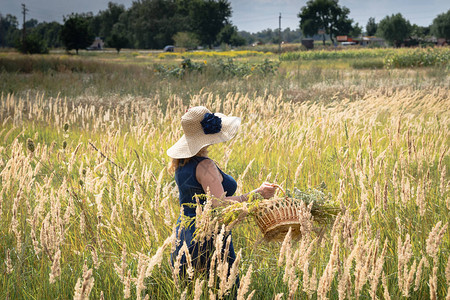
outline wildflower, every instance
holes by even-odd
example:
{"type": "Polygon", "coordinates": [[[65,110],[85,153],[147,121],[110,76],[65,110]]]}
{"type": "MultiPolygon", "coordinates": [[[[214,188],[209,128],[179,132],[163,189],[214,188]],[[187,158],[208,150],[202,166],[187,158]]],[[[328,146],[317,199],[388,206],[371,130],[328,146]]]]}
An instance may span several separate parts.
{"type": "Polygon", "coordinates": [[[450,255],[448,258],[446,267],[445,272],[446,279],[447,285],[450,285],[450,255]]]}
{"type": "Polygon", "coordinates": [[[204,280],[200,281],[200,280],[198,277],[195,282],[194,299],[195,300],[200,300],[200,298],[203,292],[202,288],[204,284],[204,280]]]}
{"type": "Polygon", "coordinates": [[[428,261],[425,256],[423,256],[418,265],[416,273],[415,286],[414,291],[416,291],[418,290],[420,286],[421,278],[423,271],[423,267],[428,267],[429,265],[428,261]]]}
{"type": "Polygon", "coordinates": [[[438,267],[436,263],[436,261],[434,261],[434,265],[432,270],[432,274],[429,279],[430,298],[432,300],[436,300],[437,298],[437,275],[438,267]]]}
{"type": "Polygon", "coordinates": [[[34,152],[35,150],[35,146],[34,141],[30,138],[28,138],[27,141],[27,148],[30,152],[34,152]]]}
{"type": "Polygon", "coordinates": [[[441,173],[440,180],[440,184],[439,188],[441,197],[443,197],[446,191],[445,182],[446,182],[445,177],[446,179],[446,172],[447,168],[445,167],[443,167],[441,173]]]}
{"type": "Polygon", "coordinates": [[[228,277],[226,285],[226,291],[229,291],[225,294],[228,294],[231,290],[236,281],[237,276],[238,276],[240,260],[241,260],[242,249],[240,249],[234,262],[233,263],[232,268],[231,266],[230,274],[228,277]]]}
{"type": "Polygon", "coordinates": [[[188,275],[188,278],[191,279],[194,275],[194,269],[192,263],[192,259],[187,246],[186,242],[184,242],[182,247],[180,251],[180,253],[183,251],[186,257],[186,262],[188,267],[186,271],[188,275]]]}
{"type": "Polygon", "coordinates": [[[330,258],[321,278],[320,278],[318,287],[317,292],[318,298],[325,299],[328,292],[331,287],[331,284],[333,280],[335,272],[337,271],[338,262],[339,248],[338,237],[339,236],[335,235],[333,241],[332,251],[330,255],[330,258]]]}
{"type": "Polygon", "coordinates": [[[382,251],[380,255],[374,262],[373,268],[372,271],[369,276],[370,284],[371,288],[370,293],[373,299],[374,298],[376,297],[376,292],[380,277],[383,270],[384,263],[385,257],[387,250],[387,246],[388,244],[386,239],[384,245],[384,246],[382,251]]]}
{"type": "Polygon", "coordinates": [[[274,300],[281,300],[284,294],[282,293],[277,294],[274,298],[274,300]]]}
{"type": "Polygon", "coordinates": [[[174,232],[171,236],[166,239],[161,247],[159,247],[155,254],[149,261],[146,270],[145,277],[149,277],[153,269],[156,265],[160,266],[162,262],[164,250],[170,245],[172,245],[173,242],[175,238],[175,234],[174,232]]]}
{"type": "Polygon", "coordinates": [[[91,253],[94,266],[95,269],[98,269],[100,264],[99,263],[97,251],[96,252],[95,248],[92,248],[91,253]]]}
{"type": "Polygon", "coordinates": [[[131,297],[131,270],[128,270],[127,274],[124,278],[124,282],[123,280],[124,286],[124,299],[127,299],[131,297]]]}
{"type": "MultiPolygon", "coordinates": [[[[208,287],[211,288],[214,286],[215,280],[215,275],[217,256],[217,251],[219,250],[215,250],[211,258],[211,263],[208,282],[208,287]]],[[[220,253],[220,250],[219,251],[220,253]]]]}
{"type": "Polygon", "coordinates": [[[56,277],[60,277],[61,273],[60,262],[61,255],[61,251],[59,248],[53,259],[53,263],[51,269],[50,277],[49,278],[49,282],[52,284],[56,282],[56,277]]]}
{"type": "Polygon", "coordinates": [[[387,281],[385,273],[383,271],[382,276],[382,281],[383,291],[383,295],[385,300],[391,300],[391,299],[388,288],[387,283],[387,281]]]}
{"type": "Polygon", "coordinates": [[[122,250],[121,262],[121,266],[119,267],[115,262],[114,264],[114,268],[119,277],[122,282],[124,282],[125,278],[125,274],[127,266],[126,260],[127,252],[126,248],[126,244],[124,244],[122,250]]]}
{"type": "Polygon", "coordinates": [[[180,300],[186,300],[187,292],[187,286],[181,295],[180,298],[180,300]]]}
{"type": "MultiPolygon", "coordinates": [[[[414,261],[409,271],[410,272],[406,272],[402,275],[404,275],[403,281],[404,279],[403,286],[403,290],[402,292],[404,297],[409,297],[409,293],[410,287],[414,279],[414,275],[416,271],[417,264],[415,259],[414,261]]],[[[406,267],[405,270],[407,270],[406,267]]]]}
{"type": "Polygon", "coordinates": [[[104,190],[103,188],[100,193],[96,195],[95,196],[95,200],[97,207],[97,217],[99,221],[100,222],[103,216],[103,208],[102,201],[104,190]]]}
{"type": "Polygon", "coordinates": [[[281,247],[278,262],[278,266],[281,266],[288,252],[287,252],[288,250],[290,255],[291,234],[292,229],[290,226],[288,232],[286,235],[281,247]]]}
{"type": "Polygon", "coordinates": [[[82,212],[81,211],[80,218],[80,233],[83,234],[84,234],[85,226],[85,214],[82,212]]]}
{"type": "Polygon", "coordinates": [[[240,285],[237,296],[237,300],[244,300],[245,298],[245,294],[247,293],[251,280],[252,269],[252,265],[250,265],[250,266],[240,285]]]}
{"type": "Polygon", "coordinates": [[[425,189],[424,189],[422,181],[418,184],[417,188],[417,192],[416,203],[419,209],[419,212],[420,216],[424,216],[425,214],[426,209],[425,194],[425,189]]]}
{"type": "Polygon", "coordinates": [[[429,235],[426,241],[426,251],[428,255],[430,255],[433,259],[437,259],[437,255],[439,247],[442,241],[442,238],[448,226],[448,223],[444,225],[441,227],[442,223],[443,222],[439,221],[432,230],[429,234],[429,235]]]}
{"type": "Polygon", "coordinates": [[[10,253],[10,249],[7,250],[7,254],[6,258],[5,263],[7,267],[7,272],[5,273],[10,274],[13,272],[12,261],[11,263],[10,253]]]}
{"type": "Polygon", "coordinates": [[[74,300],[88,300],[92,289],[94,284],[93,272],[92,269],[87,270],[86,260],[85,263],[83,267],[83,274],[81,278],[79,278],[75,286],[74,296],[74,300]]]}
{"type": "Polygon", "coordinates": [[[408,270],[408,264],[412,256],[412,247],[410,241],[410,235],[407,233],[404,243],[399,235],[398,240],[398,245],[397,249],[398,261],[398,282],[399,288],[402,292],[404,296],[409,294],[409,287],[405,285],[408,283],[407,280],[409,271],[408,270]]]}
{"type": "Polygon", "coordinates": [[[138,271],[138,273],[136,281],[136,291],[137,299],[141,299],[141,293],[145,288],[144,282],[146,266],[146,260],[147,260],[144,254],[140,253],[139,255],[139,259],[137,267],[138,271]]]}
{"type": "MultiPolygon", "coordinates": [[[[40,249],[39,244],[36,235],[35,230],[32,226],[31,228],[30,234],[31,236],[32,242],[34,251],[37,256],[41,251],[41,247],[40,249]]],[[[1,206],[0,208],[1,210],[1,206]]]]}

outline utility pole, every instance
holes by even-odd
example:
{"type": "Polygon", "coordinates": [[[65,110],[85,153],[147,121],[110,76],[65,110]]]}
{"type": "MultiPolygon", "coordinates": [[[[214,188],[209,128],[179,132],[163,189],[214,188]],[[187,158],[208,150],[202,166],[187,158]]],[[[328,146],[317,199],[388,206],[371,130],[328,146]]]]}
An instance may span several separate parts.
{"type": "Polygon", "coordinates": [[[279,40],[279,44],[278,51],[280,55],[281,53],[281,13],[279,13],[279,30],[278,34],[279,40]]]}
{"type": "Polygon", "coordinates": [[[26,24],[25,26],[26,18],[26,14],[28,11],[28,10],[25,5],[26,4],[22,4],[23,21],[23,28],[22,39],[22,43],[25,43],[26,29],[26,24]]]}

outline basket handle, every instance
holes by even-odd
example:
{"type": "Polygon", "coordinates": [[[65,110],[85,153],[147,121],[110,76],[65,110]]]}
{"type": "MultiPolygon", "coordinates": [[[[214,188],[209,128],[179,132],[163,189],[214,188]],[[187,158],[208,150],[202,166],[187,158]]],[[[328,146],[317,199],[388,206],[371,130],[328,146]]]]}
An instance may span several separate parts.
{"type": "Polygon", "coordinates": [[[272,186],[277,188],[281,190],[282,191],[285,196],[286,194],[285,190],[278,184],[274,183],[273,183],[272,186]]]}

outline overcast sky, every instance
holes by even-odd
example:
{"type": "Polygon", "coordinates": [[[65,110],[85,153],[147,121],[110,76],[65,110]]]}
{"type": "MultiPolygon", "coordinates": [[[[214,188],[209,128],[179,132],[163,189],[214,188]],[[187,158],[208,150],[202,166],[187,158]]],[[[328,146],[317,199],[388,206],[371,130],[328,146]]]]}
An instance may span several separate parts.
{"type": "MultiPolygon", "coordinates": [[[[369,17],[375,17],[377,22],[386,16],[399,12],[413,24],[428,26],[437,15],[450,9],[450,0],[340,0],[338,4],[348,7],[350,11],[350,17],[364,27],[369,17]]],[[[301,7],[305,5],[308,0],[229,0],[233,11],[231,22],[241,30],[255,32],[270,28],[278,28],[279,15],[281,12],[281,27],[294,29],[298,28],[299,21],[297,15],[301,7]]],[[[1,15],[11,14],[16,16],[21,24],[22,19],[21,4],[24,3],[28,9],[27,19],[32,18],[42,21],[57,21],[62,23],[63,16],[75,12],[92,12],[96,14],[101,10],[105,10],[109,1],[122,4],[128,9],[134,0],[0,0],[0,11],[1,15]]]]}

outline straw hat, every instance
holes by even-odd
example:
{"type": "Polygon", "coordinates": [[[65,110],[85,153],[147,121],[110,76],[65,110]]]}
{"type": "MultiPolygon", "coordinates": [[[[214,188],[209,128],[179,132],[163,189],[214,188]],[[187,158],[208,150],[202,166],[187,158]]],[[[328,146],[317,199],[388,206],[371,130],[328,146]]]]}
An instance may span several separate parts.
{"type": "Polygon", "coordinates": [[[242,120],[238,117],[233,117],[218,113],[211,113],[206,107],[200,106],[189,108],[189,110],[181,117],[181,123],[184,133],[184,134],[172,147],[167,150],[167,155],[176,159],[187,158],[195,156],[203,147],[214,144],[227,141],[235,136],[242,120]]]}

